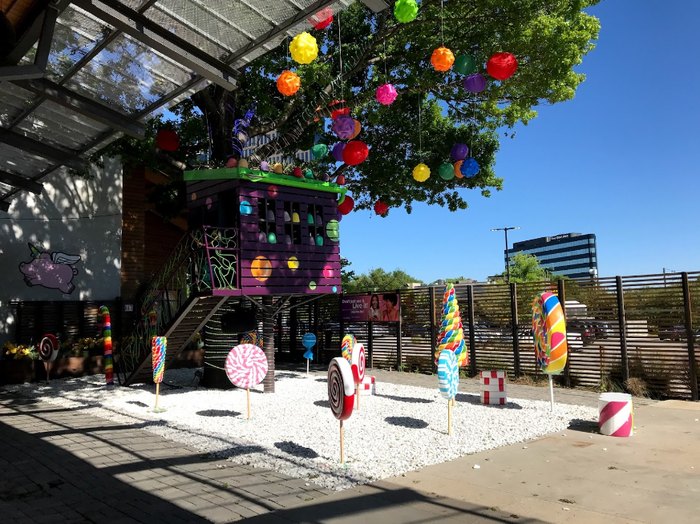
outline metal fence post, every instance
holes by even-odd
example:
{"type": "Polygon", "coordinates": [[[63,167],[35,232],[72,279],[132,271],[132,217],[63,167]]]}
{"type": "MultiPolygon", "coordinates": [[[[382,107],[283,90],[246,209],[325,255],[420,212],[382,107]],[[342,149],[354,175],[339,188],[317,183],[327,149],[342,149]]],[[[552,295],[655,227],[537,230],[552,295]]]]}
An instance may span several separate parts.
{"type": "Polygon", "coordinates": [[[368,343],[369,365],[370,368],[374,368],[374,363],[373,356],[374,358],[373,343],[373,322],[369,320],[368,325],[368,343]]]}
{"type": "Polygon", "coordinates": [[[689,371],[688,375],[690,384],[691,398],[694,402],[698,400],[698,381],[694,342],[695,343],[692,323],[691,306],[691,301],[688,277],[687,272],[681,272],[682,280],[684,307],[686,334],[688,351],[689,367],[689,371]]]}
{"type": "Polygon", "coordinates": [[[626,384],[629,378],[629,367],[627,349],[626,316],[625,312],[623,288],[621,276],[616,276],[616,288],[618,312],[618,316],[621,357],[621,363],[623,384],[626,389],[626,384]]]}
{"type": "Polygon", "coordinates": [[[470,358],[469,370],[470,376],[475,377],[477,373],[476,350],[475,345],[475,321],[474,300],[473,285],[469,284],[467,287],[468,322],[469,324],[469,360],[470,358]]]}
{"type": "Polygon", "coordinates": [[[509,283],[510,291],[510,301],[511,319],[513,342],[514,369],[515,377],[517,378],[521,376],[520,357],[519,349],[518,328],[517,296],[517,283],[509,283]]]}
{"type": "MultiPolygon", "coordinates": [[[[404,313],[403,308],[399,306],[400,313],[399,314],[399,319],[397,327],[397,370],[402,370],[402,365],[403,361],[402,356],[402,318],[404,313]]],[[[401,302],[401,293],[397,289],[396,295],[400,305],[401,302]]]]}
{"type": "MultiPolygon", "coordinates": [[[[565,323],[566,323],[566,301],[565,282],[562,278],[557,281],[557,295],[561,305],[565,323]]],[[[568,352],[567,359],[564,371],[564,379],[566,387],[571,387],[570,367],[571,359],[571,354],[572,353],[568,352]]]]}
{"type": "Polygon", "coordinates": [[[437,339],[435,316],[436,316],[435,299],[435,286],[429,286],[429,304],[430,326],[430,358],[432,371],[436,372],[435,359],[434,357],[437,344],[436,337],[437,339]]]}

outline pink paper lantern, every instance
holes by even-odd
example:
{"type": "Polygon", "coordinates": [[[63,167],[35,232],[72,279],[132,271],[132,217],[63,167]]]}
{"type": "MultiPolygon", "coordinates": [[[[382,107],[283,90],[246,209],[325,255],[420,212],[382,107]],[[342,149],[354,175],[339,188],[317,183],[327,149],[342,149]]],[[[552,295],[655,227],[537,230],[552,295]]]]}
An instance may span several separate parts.
{"type": "Polygon", "coordinates": [[[375,97],[378,102],[383,105],[390,105],[394,102],[398,95],[398,94],[394,86],[389,83],[381,85],[377,88],[375,97]]]}

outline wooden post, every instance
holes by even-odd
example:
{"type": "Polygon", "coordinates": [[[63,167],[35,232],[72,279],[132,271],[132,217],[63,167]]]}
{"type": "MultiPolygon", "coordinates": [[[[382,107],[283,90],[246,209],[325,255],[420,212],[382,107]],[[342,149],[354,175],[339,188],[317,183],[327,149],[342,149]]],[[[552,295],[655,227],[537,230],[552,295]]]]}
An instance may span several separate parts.
{"type": "Polygon", "coordinates": [[[699,396],[698,389],[698,383],[697,368],[694,343],[695,337],[693,332],[691,299],[687,272],[681,272],[682,279],[684,306],[686,334],[688,351],[689,369],[689,385],[691,393],[691,399],[696,402],[699,396]]]}
{"type": "Polygon", "coordinates": [[[474,300],[473,285],[469,284],[467,288],[468,323],[469,327],[469,346],[470,357],[469,372],[471,377],[477,376],[477,369],[475,341],[475,321],[474,300]]]}
{"type": "Polygon", "coordinates": [[[246,388],[247,406],[247,419],[250,419],[250,389],[248,388],[246,388]]]}
{"type": "Polygon", "coordinates": [[[436,373],[436,362],[435,355],[437,344],[436,322],[435,293],[435,286],[429,286],[429,304],[430,326],[430,359],[433,373],[436,373]]]}
{"type": "Polygon", "coordinates": [[[156,393],[155,406],[154,410],[158,411],[159,397],[159,391],[160,383],[156,383],[156,393]]]}
{"type": "Polygon", "coordinates": [[[357,407],[357,411],[360,411],[360,385],[356,385],[356,389],[357,407]]]}
{"type": "Polygon", "coordinates": [[[629,370],[627,350],[626,316],[625,312],[623,288],[621,276],[616,276],[616,289],[618,313],[619,335],[620,339],[621,361],[622,379],[625,386],[629,378],[629,370]]]}
{"type": "Polygon", "coordinates": [[[344,435],[343,420],[340,420],[340,460],[341,464],[344,464],[344,435]]]}
{"type": "MultiPolygon", "coordinates": [[[[562,311],[564,318],[565,323],[566,321],[566,310],[565,306],[566,302],[565,283],[563,279],[559,279],[557,283],[557,294],[561,305],[562,311]]],[[[571,354],[567,349],[567,360],[565,365],[564,374],[564,378],[566,387],[571,387],[570,368],[571,358],[571,354]]]]}
{"type": "Polygon", "coordinates": [[[452,399],[448,399],[448,435],[452,435],[452,399]]]}
{"type": "Polygon", "coordinates": [[[553,378],[551,374],[548,375],[550,398],[550,409],[553,413],[554,409],[554,405],[553,388],[553,378]]]}
{"type": "Polygon", "coordinates": [[[368,325],[368,342],[369,364],[369,368],[372,369],[374,368],[374,363],[373,358],[374,354],[373,347],[373,322],[369,320],[368,325]]]}
{"type": "Polygon", "coordinates": [[[517,378],[521,376],[521,375],[518,332],[517,291],[516,283],[509,283],[510,293],[511,321],[512,329],[513,345],[514,369],[515,377],[517,378]]]}
{"type": "Polygon", "coordinates": [[[403,362],[402,353],[402,317],[403,315],[401,309],[401,296],[399,291],[397,289],[396,293],[397,301],[397,305],[400,311],[398,320],[397,329],[397,370],[401,370],[403,362]]]}
{"type": "Polygon", "coordinates": [[[275,367],[275,354],[274,333],[275,319],[272,313],[273,300],[273,296],[262,296],[263,312],[263,330],[264,352],[268,362],[268,372],[263,381],[264,393],[274,393],[275,381],[274,373],[275,367]]]}

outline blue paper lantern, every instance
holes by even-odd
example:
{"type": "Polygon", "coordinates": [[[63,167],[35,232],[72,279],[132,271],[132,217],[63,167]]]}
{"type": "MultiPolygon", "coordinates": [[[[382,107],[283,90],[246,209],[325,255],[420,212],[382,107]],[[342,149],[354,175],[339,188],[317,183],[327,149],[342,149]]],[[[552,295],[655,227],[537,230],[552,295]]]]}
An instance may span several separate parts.
{"type": "Polygon", "coordinates": [[[480,172],[480,167],[478,163],[475,159],[470,157],[464,160],[461,166],[460,171],[465,177],[471,177],[476,175],[480,172]]]}

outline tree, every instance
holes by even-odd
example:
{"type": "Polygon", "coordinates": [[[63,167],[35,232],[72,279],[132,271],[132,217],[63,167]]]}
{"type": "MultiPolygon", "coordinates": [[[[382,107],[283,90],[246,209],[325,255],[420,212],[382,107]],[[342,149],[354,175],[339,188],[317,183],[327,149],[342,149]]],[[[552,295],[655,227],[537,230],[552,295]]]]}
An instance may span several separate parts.
{"type": "MultiPolygon", "coordinates": [[[[327,31],[313,31],[324,54],[309,65],[295,67],[288,57],[286,42],[245,66],[236,91],[228,92],[214,85],[199,92],[175,110],[180,120],[173,125],[199,129],[209,141],[210,165],[222,165],[239,145],[232,133],[235,122],[251,109],[255,114],[247,131],[249,138],[277,129],[278,138],[255,152],[261,161],[274,153],[290,154],[320,141],[331,145],[338,140],[329,131],[324,120],[333,109],[347,105],[363,127],[360,138],[372,148],[368,160],[356,167],[337,167],[330,156],[311,165],[315,173],[343,172],[358,209],[371,207],[378,198],[392,206],[403,206],[410,212],[414,201],[441,205],[453,210],[467,208],[463,189],[479,189],[488,198],[491,189],[501,189],[502,181],[494,171],[495,154],[499,147],[500,131],[513,138],[512,128],[519,123],[526,124],[537,115],[536,106],[570,100],[585,76],[572,70],[593,47],[599,31],[599,20],[583,11],[598,0],[515,0],[510,2],[458,0],[443,3],[437,0],[423,0],[417,20],[404,24],[397,23],[390,8],[376,14],[357,2],[341,13],[327,31]],[[443,43],[457,54],[468,53],[481,65],[496,51],[514,52],[520,64],[516,74],[504,82],[491,81],[478,96],[463,90],[461,74],[435,72],[428,62],[432,51],[443,43]],[[446,181],[437,176],[437,166],[449,160],[449,150],[456,141],[468,144],[481,169],[477,176],[446,181]],[[293,97],[283,97],[275,89],[275,79],[284,69],[295,68],[302,80],[302,89],[293,97]],[[389,80],[400,92],[392,106],[380,106],[374,99],[375,87],[389,80]],[[410,171],[421,161],[430,166],[434,174],[424,183],[414,182],[410,171]]],[[[187,144],[175,159],[194,164],[187,144]]]]}
{"type": "Polygon", "coordinates": [[[407,284],[416,283],[423,283],[419,280],[409,275],[402,270],[398,269],[388,272],[380,268],[370,270],[367,274],[362,274],[349,281],[347,285],[344,284],[343,291],[348,292],[390,291],[406,287],[407,284]]]}
{"type": "MultiPolygon", "coordinates": [[[[520,283],[529,282],[541,282],[558,278],[541,266],[535,255],[521,253],[517,253],[512,257],[512,261],[510,267],[510,282],[520,283]]],[[[505,270],[502,274],[503,281],[507,280],[505,270]]]]}

